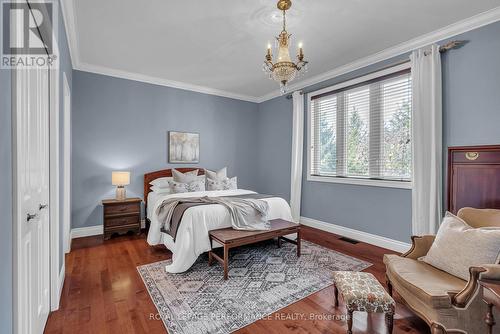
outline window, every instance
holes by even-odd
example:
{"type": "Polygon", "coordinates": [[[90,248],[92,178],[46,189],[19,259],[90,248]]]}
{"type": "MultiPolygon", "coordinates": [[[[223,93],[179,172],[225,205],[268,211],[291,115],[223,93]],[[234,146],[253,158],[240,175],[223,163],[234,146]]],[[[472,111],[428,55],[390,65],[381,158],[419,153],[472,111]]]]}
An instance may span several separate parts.
{"type": "Polygon", "coordinates": [[[310,137],[309,172],[310,179],[346,183],[360,183],[359,180],[365,180],[361,183],[377,185],[390,185],[398,187],[409,187],[411,179],[411,108],[412,104],[411,75],[408,65],[401,65],[396,67],[309,94],[310,137]]]}

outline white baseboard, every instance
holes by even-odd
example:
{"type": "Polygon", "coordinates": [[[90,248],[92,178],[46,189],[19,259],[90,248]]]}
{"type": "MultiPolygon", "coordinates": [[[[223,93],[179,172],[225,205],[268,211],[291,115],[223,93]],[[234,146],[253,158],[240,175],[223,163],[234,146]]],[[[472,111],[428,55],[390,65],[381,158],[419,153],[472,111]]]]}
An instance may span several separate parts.
{"type": "MultiPolygon", "coordinates": [[[[79,228],[73,228],[71,231],[71,239],[85,237],[97,235],[102,235],[103,233],[103,225],[98,225],[96,226],[85,227],[79,228]]],[[[141,221],[141,228],[145,228],[145,221],[143,218],[141,221]]]]}
{"type": "Polygon", "coordinates": [[[51,303],[51,311],[55,311],[59,309],[62,294],[65,276],[65,264],[63,261],[63,264],[59,273],[57,280],[57,300],[55,303],[51,303]]]}
{"type": "Polygon", "coordinates": [[[72,239],[76,238],[87,237],[87,236],[102,235],[103,233],[103,225],[98,225],[96,226],[85,227],[79,228],[73,228],[71,231],[71,237],[72,239]]]}
{"type": "Polygon", "coordinates": [[[411,245],[410,244],[384,237],[353,229],[305,217],[300,217],[300,223],[304,225],[353,239],[380,247],[403,253],[410,249],[411,245]]]}
{"type": "Polygon", "coordinates": [[[63,289],[65,277],[65,263],[63,263],[61,270],[59,274],[58,283],[58,295],[59,301],[60,301],[63,289]]]}
{"type": "Polygon", "coordinates": [[[70,231],[69,239],[67,247],[69,248],[65,249],[65,254],[66,254],[70,253],[71,249],[72,239],[72,234],[71,234],[72,232],[70,231]]]}

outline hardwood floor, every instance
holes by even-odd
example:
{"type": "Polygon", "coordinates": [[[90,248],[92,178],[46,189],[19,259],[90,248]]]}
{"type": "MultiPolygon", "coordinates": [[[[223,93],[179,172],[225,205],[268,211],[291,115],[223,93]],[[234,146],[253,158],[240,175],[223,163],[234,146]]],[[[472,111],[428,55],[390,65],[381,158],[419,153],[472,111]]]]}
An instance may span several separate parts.
{"type": "MultiPolygon", "coordinates": [[[[116,237],[104,242],[101,236],[73,239],[72,250],[66,257],[66,277],[62,293],[60,310],[50,314],[44,333],[111,333],[115,334],[136,333],[166,333],[162,321],[153,317],[157,312],[141,279],[136,270],[136,266],[171,258],[171,253],[162,246],[151,247],[146,243],[144,234],[140,236],[127,236],[116,237]]],[[[333,303],[333,287],[328,287],[238,331],[241,334],[314,333],[346,333],[346,321],[324,319],[334,314],[339,316],[346,314],[342,302],[336,310],[333,303]],[[298,319],[298,313],[307,315],[306,320],[298,319]]],[[[304,226],[303,238],[310,241],[369,262],[374,265],[365,270],[374,274],[381,282],[385,283],[385,267],[382,262],[382,254],[394,252],[364,243],[353,244],[340,240],[339,236],[304,226]]],[[[395,318],[394,333],[429,333],[428,326],[398,301],[395,318]]],[[[354,312],[353,333],[386,333],[383,314],[368,315],[361,312],[354,312]]]]}

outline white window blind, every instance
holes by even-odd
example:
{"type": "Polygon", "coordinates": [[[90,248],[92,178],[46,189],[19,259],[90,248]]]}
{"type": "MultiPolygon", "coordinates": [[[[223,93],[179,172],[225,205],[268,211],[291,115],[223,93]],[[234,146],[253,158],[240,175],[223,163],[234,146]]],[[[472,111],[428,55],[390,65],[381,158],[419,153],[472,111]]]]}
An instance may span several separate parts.
{"type": "Polygon", "coordinates": [[[403,181],[411,181],[411,115],[412,95],[410,69],[405,69],[357,83],[353,85],[334,90],[311,95],[310,112],[311,139],[310,166],[310,175],[316,176],[403,181]]]}

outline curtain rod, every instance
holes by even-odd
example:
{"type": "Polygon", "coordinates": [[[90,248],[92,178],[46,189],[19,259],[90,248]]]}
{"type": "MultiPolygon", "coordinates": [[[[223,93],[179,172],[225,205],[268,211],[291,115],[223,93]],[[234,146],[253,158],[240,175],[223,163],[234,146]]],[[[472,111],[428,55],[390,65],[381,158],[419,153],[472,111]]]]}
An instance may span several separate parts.
{"type": "Polygon", "coordinates": [[[440,54],[453,49],[457,49],[462,47],[470,41],[466,40],[453,40],[439,47],[440,54]]]}
{"type": "MultiPolygon", "coordinates": [[[[440,45],[439,51],[440,53],[444,53],[450,50],[460,48],[469,42],[466,40],[453,40],[441,46],[440,45]]],[[[366,73],[360,76],[363,76],[371,74],[377,72],[396,66],[410,62],[409,58],[408,60],[401,61],[376,70],[371,72],[366,73]]],[[[292,97],[292,93],[289,93],[286,97],[287,99],[291,99],[292,97]]],[[[308,93],[301,90],[298,91],[300,92],[302,96],[303,94],[308,93]]],[[[425,55],[429,55],[426,52],[425,55]]]]}

